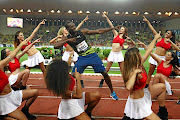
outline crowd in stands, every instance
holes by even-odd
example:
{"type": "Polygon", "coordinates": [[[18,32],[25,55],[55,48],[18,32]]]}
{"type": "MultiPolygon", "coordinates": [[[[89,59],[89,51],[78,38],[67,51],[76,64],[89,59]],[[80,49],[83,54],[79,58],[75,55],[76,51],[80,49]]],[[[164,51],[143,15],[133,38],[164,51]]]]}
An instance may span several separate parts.
{"type": "MultiPolygon", "coordinates": [[[[147,27],[147,26],[130,25],[130,26],[125,24],[125,26],[128,30],[128,36],[134,40],[138,39],[146,44],[148,44],[152,41],[153,37],[153,35],[151,31],[147,27]]],[[[44,26],[40,28],[40,29],[34,38],[35,39],[41,37],[42,37],[40,45],[50,45],[49,40],[57,36],[57,33],[59,29],[61,26],[53,25],[51,26],[44,26]]],[[[113,38],[113,34],[111,31],[104,34],[98,35],[88,35],[87,38],[89,44],[95,46],[107,46],[107,47],[111,46],[111,45],[113,38]]],[[[14,36],[15,35],[4,35],[0,34],[0,44],[5,44],[3,43],[9,44],[13,44],[14,36]]],[[[22,30],[24,34],[25,38],[30,35],[35,27],[35,25],[30,25],[27,23],[25,23],[24,27],[22,30]]],[[[96,29],[107,27],[110,27],[107,25],[88,25],[86,24],[81,27],[81,28],[96,29]]],[[[154,26],[155,28],[156,30],[156,26],[154,26]]]]}

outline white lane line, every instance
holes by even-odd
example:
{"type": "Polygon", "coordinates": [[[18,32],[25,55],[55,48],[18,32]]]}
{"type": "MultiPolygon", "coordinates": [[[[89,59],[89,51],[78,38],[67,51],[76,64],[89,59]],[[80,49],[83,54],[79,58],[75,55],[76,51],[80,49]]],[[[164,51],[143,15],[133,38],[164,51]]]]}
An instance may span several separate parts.
{"type": "MultiPolygon", "coordinates": [[[[103,119],[122,119],[124,117],[110,117],[96,116],[92,116],[92,118],[103,119]]],[[[35,116],[40,117],[56,117],[57,119],[57,115],[41,115],[43,114],[40,115],[34,114],[35,116]]],[[[180,119],[167,119],[170,120],[180,120],[180,119]]]]}
{"type": "Polygon", "coordinates": [[[40,98],[60,98],[62,97],[52,96],[37,96],[40,98]]]}
{"type": "MultiPolygon", "coordinates": [[[[102,80],[98,79],[100,80],[94,80],[90,79],[86,80],[86,79],[83,81],[95,81],[100,82],[102,80]]],[[[27,78],[29,79],[42,80],[44,80],[44,78],[27,78]]],[[[118,79],[120,80],[110,80],[113,81],[120,82],[124,82],[123,79],[118,79]]],[[[180,83],[180,82],[175,82],[177,81],[173,82],[172,81],[168,83],[180,83]]],[[[154,81],[149,81],[152,82],[154,81]]]]}
{"type": "MultiPolygon", "coordinates": [[[[85,88],[96,89],[100,89],[101,88],[106,89],[110,87],[89,87],[85,86],[85,88]]],[[[46,85],[33,85],[30,84],[26,86],[29,86],[32,87],[30,86],[35,87],[46,87],[46,85]]],[[[119,89],[125,89],[125,87],[114,87],[112,88],[119,89]]],[[[179,91],[180,89],[171,89],[174,90],[179,91]]],[[[76,86],[75,85],[75,87],[76,87],[76,86]]]]}
{"type": "MultiPolygon", "coordinates": [[[[53,96],[37,96],[40,98],[53,98],[58,99],[56,98],[61,99],[61,97],[53,96]]],[[[112,98],[100,98],[103,100],[113,100],[114,101],[112,98]]],[[[124,98],[119,98],[118,101],[122,101],[120,100],[125,101],[128,99],[124,98]]],[[[173,101],[177,102],[179,100],[165,100],[168,101],[173,101]]],[[[154,100],[151,101],[158,101],[156,100],[152,99],[154,100]]]]}
{"type": "Polygon", "coordinates": [[[30,79],[37,79],[35,80],[40,79],[38,80],[43,79],[45,78],[43,78],[27,78],[30,79]]]}
{"type": "MultiPolygon", "coordinates": [[[[26,86],[33,87],[47,87],[44,85],[33,85],[30,84],[26,86]]],[[[86,88],[99,89],[100,87],[87,87],[86,85],[85,89],[86,88]]],[[[119,89],[125,89],[125,87],[114,87],[112,88],[119,89]]],[[[108,87],[102,87],[100,88],[106,89],[110,87],[108,87]]],[[[75,87],[76,87],[76,86],[75,85],[75,87]]],[[[173,89],[172,88],[172,90],[173,90],[173,89]]]]}
{"type": "MultiPolygon", "coordinates": [[[[96,116],[92,116],[92,118],[101,119],[122,119],[124,117],[110,117],[96,116]]],[[[40,115],[34,114],[35,116],[40,117],[56,117],[57,119],[57,115],[41,115],[43,114],[40,115]]],[[[180,120],[180,119],[167,119],[170,120],[180,120]]]]}
{"type": "MultiPolygon", "coordinates": [[[[92,116],[92,118],[105,119],[122,119],[124,117],[108,117],[96,116],[92,116]]],[[[167,119],[170,120],[180,120],[180,119],[167,119]]]]}
{"type": "MultiPolygon", "coordinates": [[[[86,80],[86,79],[83,81],[96,81],[100,82],[101,80],[102,79],[96,80],[90,79],[86,80]]],[[[27,78],[29,79],[42,80],[44,80],[44,78],[27,78]]],[[[118,79],[120,80],[110,80],[113,81],[119,81],[117,82],[121,81],[119,82],[124,82],[123,79],[118,79]]]]}
{"type": "MultiPolygon", "coordinates": [[[[100,82],[102,80],[98,79],[100,80],[87,79],[89,80],[87,80],[86,79],[82,81],[95,81],[100,82]]],[[[45,80],[42,78],[27,78],[30,79],[32,79],[35,80],[33,79],[38,80],[45,80]]],[[[121,79],[117,80],[110,80],[112,81],[121,82],[125,82],[121,79]]]]}
{"type": "Polygon", "coordinates": [[[40,117],[56,117],[57,119],[57,115],[41,115],[43,114],[40,115],[34,114],[35,116],[40,117]]]}
{"type": "Polygon", "coordinates": [[[122,119],[124,117],[109,117],[97,116],[93,116],[93,118],[100,119],[122,119]]]}
{"type": "MultiPolygon", "coordinates": [[[[93,75],[97,76],[95,75],[99,76],[102,76],[102,74],[100,73],[84,73],[81,75],[90,75],[95,76],[93,75]]],[[[110,76],[122,76],[122,74],[107,74],[110,76]]],[[[32,74],[42,74],[42,72],[29,72],[32,74]]],[[[176,76],[176,78],[180,78],[180,76],[176,76]]],[[[154,75],[151,76],[154,77],[154,75]]]]}
{"type": "MultiPolygon", "coordinates": [[[[93,75],[98,76],[102,76],[102,74],[100,73],[84,73],[81,75],[88,75],[92,76],[90,75],[95,76],[93,75]]],[[[123,76],[120,74],[107,74],[110,76],[123,76]]],[[[29,72],[32,74],[42,74],[42,72],[29,72]]]]}
{"type": "MultiPolygon", "coordinates": [[[[118,98],[119,102],[121,100],[125,100],[126,101],[128,99],[124,98],[118,98]]],[[[112,100],[112,98],[102,98],[100,99],[107,100],[112,100]]],[[[164,100],[167,101],[179,101],[177,100],[164,100]]],[[[158,101],[156,100],[152,99],[154,100],[151,101],[158,101]]]]}
{"type": "Polygon", "coordinates": [[[36,86],[39,87],[48,87],[45,85],[35,85],[29,84],[26,86],[32,87],[30,86],[34,87],[36,86]]]}

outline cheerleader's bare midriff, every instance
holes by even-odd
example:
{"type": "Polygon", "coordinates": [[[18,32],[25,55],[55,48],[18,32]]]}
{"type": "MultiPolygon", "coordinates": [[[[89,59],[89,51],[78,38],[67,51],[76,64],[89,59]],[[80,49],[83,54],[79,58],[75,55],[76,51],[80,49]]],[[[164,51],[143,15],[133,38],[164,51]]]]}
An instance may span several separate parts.
{"type": "Polygon", "coordinates": [[[120,52],[121,51],[121,47],[119,43],[112,43],[112,51],[115,52],[120,52]]]}

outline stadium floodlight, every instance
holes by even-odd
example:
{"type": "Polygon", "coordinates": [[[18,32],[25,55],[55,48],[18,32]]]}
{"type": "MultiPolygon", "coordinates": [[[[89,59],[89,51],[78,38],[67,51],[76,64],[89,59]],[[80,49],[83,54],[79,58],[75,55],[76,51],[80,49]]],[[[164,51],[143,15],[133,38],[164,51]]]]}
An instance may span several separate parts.
{"type": "Polygon", "coordinates": [[[160,11],[156,14],[161,15],[161,12],[160,11]]]}
{"type": "Polygon", "coordinates": [[[60,10],[57,10],[57,13],[60,13],[60,10]]]}
{"type": "Polygon", "coordinates": [[[126,12],[124,13],[127,15],[130,13],[126,12]]]}
{"type": "Polygon", "coordinates": [[[38,13],[42,13],[42,10],[40,9],[39,8],[38,13]]]}
{"type": "Polygon", "coordinates": [[[169,15],[168,11],[167,13],[166,11],[165,15],[169,15]]]}
{"type": "Polygon", "coordinates": [[[90,14],[90,11],[85,12],[88,14],[90,14]]]}
{"type": "Polygon", "coordinates": [[[52,13],[56,12],[52,9],[51,12],[52,13]]]}
{"type": "Polygon", "coordinates": [[[26,11],[29,13],[32,11],[29,9],[26,11]]]}
{"type": "Polygon", "coordinates": [[[131,13],[134,15],[136,15],[136,12],[131,13]]]}
{"type": "Polygon", "coordinates": [[[147,15],[150,13],[146,12],[143,14],[147,15]]]}
{"type": "Polygon", "coordinates": [[[120,13],[118,12],[117,10],[115,13],[116,15],[120,13]]]}
{"type": "Polygon", "coordinates": [[[174,15],[178,15],[178,12],[175,12],[174,15]]]}
{"type": "Polygon", "coordinates": [[[83,13],[80,9],[80,11],[78,11],[78,14],[82,14],[83,13]]]}
{"type": "Polygon", "coordinates": [[[71,9],[70,11],[69,9],[68,13],[72,13],[71,9]]]}
{"type": "Polygon", "coordinates": [[[21,14],[24,10],[22,9],[20,10],[21,14]]]}
{"type": "Polygon", "coordinates": [[[98,11],[95,12],[98,14],[100,14],[100,12],[98,11]]]}
{"type": "Polygon", "coordinates": [[[10,12],[13,12],[13,9],[10,9],[10,12]]]}

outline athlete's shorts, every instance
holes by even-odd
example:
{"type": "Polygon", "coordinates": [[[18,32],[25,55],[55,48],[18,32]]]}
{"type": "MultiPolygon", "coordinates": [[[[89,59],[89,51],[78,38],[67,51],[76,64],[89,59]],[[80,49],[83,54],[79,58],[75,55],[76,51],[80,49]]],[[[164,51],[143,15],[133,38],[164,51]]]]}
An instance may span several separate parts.
{"type": "Polygon", "coordinates": [[[77,70],[79,73],[83,73],[87,66],[92,66],[94,70],[96,73],[100,73],[106,71],[104,66],[101,60],[97,54],[95,53],[94,53],[84,56],[79,56],[77,61],[72,71],[73,74],[75,72],[75,68],[77,68],[77,70]]]}

